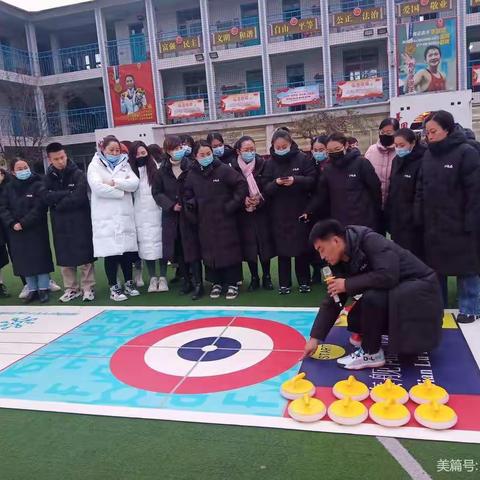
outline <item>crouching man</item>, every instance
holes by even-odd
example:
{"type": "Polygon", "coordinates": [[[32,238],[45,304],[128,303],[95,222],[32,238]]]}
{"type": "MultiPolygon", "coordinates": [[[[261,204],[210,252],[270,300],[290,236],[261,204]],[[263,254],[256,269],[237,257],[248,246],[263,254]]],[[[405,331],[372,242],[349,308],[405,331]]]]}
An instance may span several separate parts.
{"type": "Polygon", "coordinates": [[[310,240],[317,252],[332,267],[333,275],[328,281],[328,295],[322,303],[311,331],[311,337],[305,347],[305,356],[312,354],[320,343],[324,341],[349,297],[361,295],[360,299],[356,301],[348,315],[348,328],[353,334],[351,339],[358,339],[358,348],[354,353],[338,360],[339,366],[351,370],[382,367],[385,363],[385,356],[380,344],[382,335],[389,335],[388,349],[390,353],[403,354],[417,354],[434,349],[440,343],[443,314],[443,305],[439,283],[434,272],[410,252],[366,227],[358,226],[343,227],[337,220],[325,220],[316,224],[311,231],[310,240]]]}

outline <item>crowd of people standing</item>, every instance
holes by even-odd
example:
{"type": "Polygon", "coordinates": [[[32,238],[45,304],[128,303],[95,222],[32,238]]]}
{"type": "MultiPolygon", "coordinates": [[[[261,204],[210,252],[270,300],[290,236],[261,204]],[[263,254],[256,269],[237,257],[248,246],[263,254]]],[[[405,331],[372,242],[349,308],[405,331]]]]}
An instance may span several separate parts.
{"type": "MultiPolygon", "coordinates": [[[[65,291],[60,299],[64,303],[79,297],[88,302],[95,298],[95,260],[102,257],[112,300],[121,301],[140,294],[144,266],[148,274],[147,292],[168,292],[167,265],[175,263],[182,293],[196,300],[204,295],[205,282],[211,283],[210,298],[236,299],[243,280],[242,262],[247,262],[250,273],[249,291],[274,289],[271,272],[271,259],[278,257],[278,293],[285,296],[292,292],[292,259],[300,293],[309,294],[312,282],[320,280],[322,260],[309,243],[309,234],[316,221],[333,217],[344,225],[361,225],[385,235],[426,262],[437,273],[447,304],[447,276],[457,276],[460,322],[472,322],[480,313],[480,177],[480,144],[445,111],[432,112],[425,121],[423,135],[399,126],[397,119],[387,118],[380,123],[378,141],[362,155],[355,140],[340,132],[312,138],[310,152],[302,152],[287,128],[279,128],[272,136],[269,156],[258,155],[254,138],[243,136],[232,146],[226,145],[220,132],[210,133],[206,139],[195,141],[189,136],[167,135],[162,146],[122,141],[110,135],[101,141],[85,175],[67,155],[62,145],[54,143],[47,146],[49,169],[44,177],[32,172],[26,158],[14,158],[8,171],[0,172],[0,215],[3,225],[0,236],[0,269],[9,262],[7,246],[15,275],[23,278],[25,302],[49,301],[50,274],[54,269],[50,248],[48,210],[57,265],[61,268],[65,291]]],[[[0,276],[0,295],[8,295],[0,276]]]]}

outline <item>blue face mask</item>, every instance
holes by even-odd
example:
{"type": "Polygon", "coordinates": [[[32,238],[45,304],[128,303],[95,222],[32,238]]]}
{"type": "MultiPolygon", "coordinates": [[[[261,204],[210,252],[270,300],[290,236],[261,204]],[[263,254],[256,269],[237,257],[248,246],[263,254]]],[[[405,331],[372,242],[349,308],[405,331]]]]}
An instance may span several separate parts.
{"type": "Polygon", "coordinates": [[[26,180],[30,178],[32,174],[30,169],[25,169],[23,170],[17,171],[15,174],[17,179],[22,180],[26,180]]]}
{"type": "Polygon", "coordinates": [[[120,162],[122,158],[122,154],[117,155],[105,154],[105,158],[112,168],[113,168],[120,162]]]}
{"type": "Polygon", "coordinates": [[[184,146],[185,155],[189,156],[192,152],[192,148],[189,146],[184,146]]]}
{"type": "Polygon", "coordinates": [[[247,152],[241,152],[241,156],[243,160],[245,163],[249,163],[253,161],[255,158],[256,152],[252,152],[251,151],[247,152]]]}
{"type": "Polygon", "coordinates": [[[316,162],[319,163],[327,159],[327,154],[325,151],[322,151],[318,152],[313,152],[313,156],[316,162]]]}
{"type": "Polygon", "coordinates": [[[288,148],[280,150],[276,149],[274,150],[276,155],[280,156],[284,156],[288,154],[290,152],[290,148],[288,148]]]}
{"type": "Polygon", "coordinates": [[[199,164],[203,167],[208,167],[213,161],[213,155],[210,155],[208,156],[198,160],[199,164]]]}
{"type": "Polygon", "coordinates": [[[396,148],[396,154],[401,158],[406,156],[411,153],[412,150],[407,148],[396,148]]]}
{"type": "Polygon", "coordinates": [[[219,157],[223,156],[225,149],[225,148],[223,145],[218,147],[213,148],[213,154],[219,157]]]}
{"type": "Polygon", "coordinates": [[[171,156],[174,161],[181,161],[184,157],[186,153],[187,152],[183,149],[179,150],[177,150],[171,153],[171,156]]]}

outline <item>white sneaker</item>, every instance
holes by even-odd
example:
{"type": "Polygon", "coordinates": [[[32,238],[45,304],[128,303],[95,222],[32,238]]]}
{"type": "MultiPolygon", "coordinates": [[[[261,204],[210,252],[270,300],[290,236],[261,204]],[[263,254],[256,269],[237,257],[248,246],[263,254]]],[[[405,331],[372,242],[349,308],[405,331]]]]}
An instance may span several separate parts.
{"type": "Polygon", "coordinates": [[[239,294],[239,290],[238,287],[233,286],[229,286],[226,295],[226,299],[229,300],[233,300],[237,298],[239,294]]]}
{"type": "Polygon", "coordinates": [[[82,294],[81,292],[76,290],[70,289],[66,289],[64,293],[59,299],[59,301],[63,303],[67,303],[81,296],[82,294]]]}
{"type": "Polygon", "coordinates": [[[62,290],[60,286],[52,279],[50,279],[49,286],[50,293],[51,292],[57,292],[62,290]]]}
{"type": "Polygon", "coordinates": [[[143,271],[141,267],[140,269],[134,268],[134,279],[136,287],[139,288],[143,287],[145,284],[144,285],[143,275],[143,271]]]}
{"type": "Polygon", "coordinates": [[[152,277],[150,280],[149,286],[148,289],[148,293],[154,293],[158,291],[158,281],[157,277],[152,277]]]}
{"type": "Polygon", "coordinates": [[[20,293],[18,298],[21,299],[26,299],[29,293],[29,289],[27,285],[24,285],[22,291],[20,293]]]}
{"type": "Polygon", "coordinates": [[[116,302],[119,302],[127,300],[128,298],[122,291],[120,284],[113,285],[115,286],[110,287],[110,299],[116,302]]]}
{"type": "Polygon", "coordinates": [[[126,282],[124,286],[124,293],[127,295],[132,297],[141,295],[140,294],[140,292],[136,289],[132,280],[127,282],[126,282]]]}
{"type": "Polygon", "coordinates": [[[376,354],[368,354],[364,352],[362,348],[360,348],[350,355],[346,357],[341,358],[337,360],[337,364],[342,367],[349,370],[358,370],[366,368],[377,368],[381,367],[385,365],[385,358],[383,350],[381,348],[376,354]]]}
{"type": "Polygon", "coordinates": [[[167,280],[165,277],[159,277],[158,282],[158,292],[168,292],[169,290],[169,288],[167,280]]]}
{"type": "Polygon", "coordinates": [[[95,292],[92,290],[87,290],[83,292],[83,297],[82,301],[85,302],[91,302],[95,300],[95,292]]]}

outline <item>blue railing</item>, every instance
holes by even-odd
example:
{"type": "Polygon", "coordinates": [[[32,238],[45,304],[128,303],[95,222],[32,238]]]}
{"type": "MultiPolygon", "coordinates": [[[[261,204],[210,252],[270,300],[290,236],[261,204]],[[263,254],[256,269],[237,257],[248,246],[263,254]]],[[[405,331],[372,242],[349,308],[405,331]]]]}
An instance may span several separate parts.
{"type": "MultiPolygon", "coordinates": [[[[359,8],[364,9],[378,7],[386,7],[386,0],[352,0],[348,2],[344,1],[336,3],[329,3],[328,9],[330,14],[331,13],[350,12],[359,7],[359,8]]],[[[402,0],[398,3],[406,2],[408,0],[402,0]]]]}
{"type": "Polygon", "coordinates": [[[0,108],[0,131],[3,136],[8,137],[34,137],[39,135],[40,127],[36,113],[32,112],[19,111],[7,108],[0,108]]]}
{"type": "Polygon", "coordinates": [[[388,101],[389,97],[389,79],[387,71],[379,71],[375,73],[369,71],[357,76],[346,74],[332,74],[332,102],[333,106],[352,105],[367,104],[388,101]],[[351,97],[355,95],[355,89],[342,88],[342,95],[339,94],[338,86],[340,82],[344,82],[367,79],[380,78],[382,79],[381,91],[377,92],[372,86],[368,96],[364,91],[363,93],[359,90],[356,92],[360,98],[341,98],[341,96],[351,97]]]}
{"type": "MultiPolygon", "coordinates": [[[[321,11],[319,6],[313,6],[309,8],[284,10],[283,13],[273,15],[269,15],[267,18],[269,42],[275,42],[293,40],[321,35],[321,11]],[[293,22],[293,18],[300,23],[302,20],[311,19],[316,20],[316,27],[312,26],[311,21],[304,25],[306,31],[298,33],[282,34],[278,34],[274,29],[273,25],[284,23],[293,22]]],[[[292,25],[293,30],[296,25],[292,25]]]]}
{"type": "Polygon", "coordinates": [[[107,50],[109,65],[114,66],[132,63],[140,63],[149,59],[149,51],[147,37],[143,34],[129,36],[129,38],[112,40],[107,41],[107,50]]]}
{"type": "Polygon", "coordinates": [[[197,122],[202,121],[209,120],[209,116],[208,95],[206,94],[185,95],[173,96],[164,97],[164,101],[163,101],[166,114],[167,124],[176,124],[197,122]],[[199,114],[195,116],[190,117],[176,118],[169,118],[169,110],[168,104],[171,102],[178,102],[188,100],[198,100],[203,98],[204,102],[204,109],[203,114],[199,114]]]}
{"type": "Polygon", "coordinates": [[[53,112],[47,113],[47,120],[49,135],[52,136],[73,135],[77,134],[90,133],[94,132],[96,129],[107,128],[106,106],[98,106],[94,107],[68,110],[63,113],[57,112],[53,112]]]}
{"type": "Polygon", "coordinates": [[[62,48],[57,51],[43,51],[38,53],[41,75],[46,76],[61,73],[65,73],[99,68],[101,64],[99,49],[98,44],[95,43],[91,44],[62,48]]]}
{"type": "Polygon", "coordinates": [[[217,50],[256,45],[260,44],[260,39],[259,18],[256,16],[241,18],[237,18],[230,20],[221,22],[219,21],[209,27],[212,34],[212,48],[217,50]],[[235,35],[234,29],[248,29],[252,30],[252,26],[256,28],[255,34],[254,38],[243,38],[241,31],[235,35]],[[222,32],[222,40],[216,44],[215,37],[218,32],[222,32]]]}
{"type": "Polygon", "coordinates": [[[23,50],[12,47],[6,45],[0,44],[0,70],[15,72],[21,74],[32,75],[32,58],[28,51],[23,50]]]}
{"type": "Polygon", "coordinates": [[[470,0],[466,0],[468,1],[466,3],[467,13],[480,13],[480,5],[478,6],[472,6],[470,0]]]}

